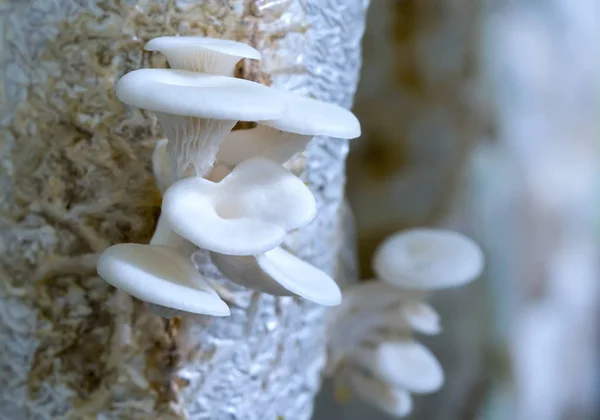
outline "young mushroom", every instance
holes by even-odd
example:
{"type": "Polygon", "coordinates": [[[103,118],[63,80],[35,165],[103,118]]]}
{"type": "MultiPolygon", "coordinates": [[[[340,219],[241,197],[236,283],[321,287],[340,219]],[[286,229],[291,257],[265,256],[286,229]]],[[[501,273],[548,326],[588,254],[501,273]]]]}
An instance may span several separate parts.
{"type": "Polygon", "coordinates": [[[394,387],[400,387],[416,394],[436,392],[444,382],[443,370],[435,357],[425,346],[411,339],[403,339],[405,340],[388,341],[380,343],[374,347],[363,346],[353,354],[353,360],[376,377],[394,387]]]}
{"type": "Polygon", "coordinates": [[[337,105],[283,91],[277,90],[286,105],[284,114],[278,118],[266,120],[256,120],[257,126],[250,129],[233,131],[223,140],[216,159],[225,165],[234,166],[247,159],[258,156],[266,158],[282,164],[304,149],[314,136],[326,136],[335,138],[352,139],[361,135],[360,123],[353,113],[337,105]]]}
{"type": "Polygon", "coordinates": [[[383,411],[395,417],[403,417],[409,414],[412,410],[412,399],[410,393],[404,389],[391,386],[374,377],[370,376],[358,368],[353,367],[343,370],[340,374],[340,382],[346,383],[349,387],[354,392],[365,401],[374,405],[383,411]]]}
{"type": "Polygon", "coordinates": [[[428,293],[434,289],[457,286],[476,279],[481,273],[483,266],[483,253],[473,241],[460,234],[444,230],[424,229],[415,229],[395,234],[385,240],[375,252],[372,264],[379,280],[365,282],[346,288],[343,292],[343,302],[338,308],[334,308],[328,321],[329,336],[328,345],[328,373],[337,372],[341,365],[345,376],[356,393],[388,413],[398,416],[407,415],[411,405],[395,405],[406,392],[419,394],[433,392],[440,388],[444,380],[443,370],[434,355],[426,348],[412,338],[413,332],[432,335],[441,332],[440,318],[434,309],[423,301],[428,293]]]}
{"type": "Polygon", "coordinates": [[[342,297],[340,289],[334,280],[324,272],[295,256],[281,247],[278,247],[259,255],[253,256],[233,256],[211,252],[211,259],[220,271],[234,282],[265,293],[278,296],[297,296],[322,305],[330,306],[339,305],[342,297]]]}
{"type": "Polygon", "coordinates": [[[227,305],[206,281],[196,270],[190,259],[182,255],[174,249],[166,246],[125,243],[111,246],[102,253],[97,263],[97,271],[100,277],[110,284],[143,301],[164,308],[169,308],[177,311],[168,311],[161,315],[171,316],[179,311],[216,316],[228,316],[230,311],[227,305]]]}
{"type": "Polygon", "coordinates": [[[197,73],[181,70],[159,69],[142,69],[128,73],[119,80],[116,87],[116,96],[125,104],[152,111],[156,114],[168,140],[167,150],[170,157],[175,179],[185,176],[187,168],[191,166],[198,176],[206,175],[212,166],[221,142],[239,120],[250,121],[277,118],[284,112],[285,104],[280,94],[265,86],[247,80],[215,75],[197,73]]]}
{"type": "Polygon", "coordinates": [[[481,274],[484,262],[483,253],[476,243],[469,238],[456,232],[438,229],[412,229],[395,234],[388,238],[377,248],[373,261],[373,268],[380,280],[394,286],[407,289],[428,290],[441,288],[461,286],[473,280],[481,274]]]}
{"type": "Polygon", "coordinates": [[[148,51],[158,51],[166,57],[171,68],[227,76],[232,76],[236,65],[242,58],[260,60],[260,53],[252,47],[246,44],[230,40],[196,36],[162,36],[150,40],[143,48],[148,51]]]}
{"type": "Polygon", "coordinates": [[[258,255],[277,247],[283,240],[287,232],[309,223],[316,216],[316,202],[308,187],[299,179],[278,164],[262,158],[255,158],[243,162],[219,182],[213,182],[204,178],[194,177],[179,180],[166,191],[163,199],[162,212],[170,226],[175,232],[201,248],[227,255],[258,255]]]}

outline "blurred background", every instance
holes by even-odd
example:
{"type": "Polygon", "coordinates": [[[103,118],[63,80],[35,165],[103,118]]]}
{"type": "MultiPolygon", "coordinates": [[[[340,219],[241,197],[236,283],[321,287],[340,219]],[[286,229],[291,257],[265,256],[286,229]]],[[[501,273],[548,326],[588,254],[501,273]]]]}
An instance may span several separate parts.
{"type": "MultiPolygon", "coordinates": [[[[600,326],[597,218],[599,201],[598,148],[600,4],[595,0],[373,0],[370,7],[364,43],[364,63],[354,108],[362,123],[364,136],[352,143],[349,159],[347,193],[356,217],[362,278],[370,278],[370,259],[375,248],[388,234],[411,226],[444,226],[459,230],[476,239],[486,251],[487,270],[479,281],[457,290],[436,293],[432,302],[442,315],[444,331],[438,338],[420,337],[439,357],[446,371],[446,386],[433,396],[416,396],[412,419],[561,420],[600,419],[600,326]]],[[[316,403],[315,419],[388,419],[375,409],[356,400],[337,402],[328,383],[316,403]]]]}

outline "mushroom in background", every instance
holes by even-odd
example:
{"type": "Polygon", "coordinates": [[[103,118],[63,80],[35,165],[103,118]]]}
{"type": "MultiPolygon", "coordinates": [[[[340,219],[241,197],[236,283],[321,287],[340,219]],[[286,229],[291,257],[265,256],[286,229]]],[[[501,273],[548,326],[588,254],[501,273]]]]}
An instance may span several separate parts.
{"type": "Polygon", "coordinates": [[[476,279],[482,272],[484,260],[482,251],[472,240],[459,233],[438,229],[412,229],[392,235],[379,246],[373,257],[373,267],[379,279],[349,287],[343,291],[343,303],[330,314],[329,326],[330,330],[328,372],[333,376],[338,387],[348,388],[362,398],[389,414],[401,417],[410,413],[412,405],[410,394],[424,394],[437,391],[443,384],[444,376],[441,366],[433,354],[425,347],[412,338],[414,331],[431,336],[441,332],[439,316],[432,307],[424,303],[427,293],[433,290],[460,286],[476,279]]]}

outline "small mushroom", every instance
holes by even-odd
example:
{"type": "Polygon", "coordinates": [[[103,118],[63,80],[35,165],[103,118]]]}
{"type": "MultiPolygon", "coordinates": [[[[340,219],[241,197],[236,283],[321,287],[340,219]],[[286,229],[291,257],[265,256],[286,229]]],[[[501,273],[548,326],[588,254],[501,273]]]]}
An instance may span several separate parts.
{"type": "Polygon", "coordinates": [[[166,191],[162,205],[162,212],[171,228],[178,234],[201,248],[226,255],[256,255],[264,253],[280,245],[288,231],[301,227],[312,221],[316,214],[316,202],[308,187],[299,179],[279,164],[262,158],[253,158],[240,164],[218,183],[199,177],[193,177],[179,180],[166,191]]]}
{"type": "Polygon", "coordinates": [[[424,345],[410,339],[391,341],[385,341],[373,347],[363,346],[352,355],[355,361],[381,380],[396,387],[401,387],[415,393],[429,393],[434,392],[442,386],[444,379],[443,370],[435,357],[424,345]]]}
{"type": "Polygon", "coordinates": [[[233,131],[223,140],[216,159],[225,165],[234,166],[247,159],[258,156],[264,157],[282,164],[306,148],[313,136],[325,136],[337,138],[350,139],[360,136],[361,131],[359,121],[352,112],[337,105],[306,97],[289,92],[272,89],[281,96],[286,105],[284,114],[276,119],[264,120],[256,120],[257,126],[250,129],[233,131]]]}
{"type": "Polygon", "coordinates": [[[373,268],[380,280],[394,286],[409,289],[427,290],[460,286],[476,279],[482,272],[484,260],[483,253],[476,243],[462,234],[446,230],[436,229],[413,229],[400,232],[390,237],[383,242],[376,251],[373,261],[373,268]]]}
{"type": "Polygon", "coordinates": [[[313,302],[328,306],[338,305],[341,301],[341,292],[335,281],[324,272],[280,247],[278,247],[257,256],[235,256],[211,253],[211,258],[213,262],[221,272],[233,281],[255,290],[278,296],[298,296],[313,302]]]}
{"type": "Polygon", "coordinates": [[[410,328],[417,332],[428,335],[436,335],[442,332],[442,328],[440,322],[440,317],[433,307],[423,302],[417,301],[412,301],[401,305],[399,309],[402,317],[410,328]]]}
{"type": "Polygon", "coordinates": [[[98,275],[110,284],[145,302],[174,310],[165,312],[161,315],[173,315],[178,311],[217,316],[227,316],[231,314],[227,305],[196,270],[190,259],[181,255],[174,249],[165,246],[125,243],[111,246],[101,254],[97,263],[97,269],[98,275]]]}
{"type": "Polygon", "coordinates": [[[384,383],[376,378],[369,376],[357,368],[350,368],[342,372],[341,376],[349,386],[359,397],[383,411],[393,416],[400,417],[408,415],[412,410],[412,399],[410,393],[405,389],[394,387],[384,383]]]}
{"type": "Polygon", "coordinates": [[[148,51],[159,51],[166,57],[171,68],[227,76],[232,76],[236,65],[242,58],[261,60],[261,55],[256,49],[246,44],[230,40],[196,36],[162,36],[150,40],[143,48],[148,51]]]}
{"type": "Polygon", "coordinates": [[[186,175],[186,169],[191,165],[199,177],[208,173],[214,161],[221,142],[239,120],[250,121],[279,117],[284,111],[285,103],[280,94],[265,86],[246,80],[229,77],[196,73],[183,70],[157,69],[142,69],[128,73],[119,80],[116,87],[116,96],[125,104],[152,111],[156,114],[168,140],[167,149],[174,172],[173,178],[179,178],[186,175]]]}

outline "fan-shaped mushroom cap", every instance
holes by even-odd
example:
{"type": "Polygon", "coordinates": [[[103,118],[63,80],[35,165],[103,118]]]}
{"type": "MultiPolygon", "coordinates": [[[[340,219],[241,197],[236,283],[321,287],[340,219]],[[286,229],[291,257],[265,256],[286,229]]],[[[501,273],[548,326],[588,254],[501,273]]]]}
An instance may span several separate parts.
{"type": "Polygon", "coordinates": [[[442,386],[444,379],[443,370],[434,355],[423,345],[413,340],[408,339],[380,343],[374,348],[364,346],[353,355],[358,363],[370,371],[375,376],[385,382],[397,387],[401,387],[415,393],[427,393],[434,392],[442,386]]]}
{"type": "Polygon", "coordinates": [[[309,136],[314,136],[318,135],[344,139],[352,139],[361,135],[360,123],[354,114],[341,106],[285,91],[277,91],[285,100],[286,105],[284,114],[274,119],[257,120],[260,124],[274,128],[281,131],[309,136]]]}
{"type": "Polygon", "coordinates": [[[176,233],[202,248],[227,255],[258,255],[277,247],[282,241],[287,232],[309,223],[316,216],[316,201],[307,186],[299,179],[275,162],[260,158],[255,158],[243,162],[221,181],[217,183],[198,177],[182,179],[171,186],[164,195],[162,207],[163,214],[171,227],[176,233]]]}
{"type": "Polygon", "coordinates": [[[248,159],[255,157],[263,157],[281,164],[286,162],[298,153],[304,150],[312,138],[312,136],[290,133],[259,124],[255,127],[250,129],[232,131],[223,141],[217,155],[217,161],[226,165],[234,166],[248,159]]]}
{"type": "Polygon", "coordinates": [[[248,80],[215,75],[196,73],[183,70],[161,69],[139,69],[126,74],[116,84],[116,96],[124,103],[143,109],[165,114],[203,118],[207,119],[253,121],[268,118],[276,118],[282,114],[285,104],[280,94],[265,86],[248,80]]]}
{"type": "Polygon", "coordinates": [[[226,304],[208,284],[196,270],[191,261],[179,254],[173,249],[165,246],[124,243],[115,245],[108,248],[101,254],[97,264],[97,269],[99,276],[112,285],[145,302],[187,312],[217,316],[228,316],[231,312],[226,304]]]}
{"type": "Polygon", "coordinates": [[[143,48],[148,51],[159,51],[166,57],[172,69],[182,69],[197,72],[231,76],[236,64],[243,58],[260,60],[260,53],[254,48],[246,44],[236,41],[197,36],[162,36],[150,40],[143,48]]]}
{"type": "Polygon", "coordinates": [[[341,292],[335,281],[324,272],[280,247],[276,248],[256,256],[235,256],[211,253],[211,257],[213,262],[223,274],[233,281],[255,290],[278,296],[290,296],[295,295],[320,304],[329,306],[338,305],[341,301],[341,292]]]}
{"type": "Polygon", "coordinates": [[[437,229],[414,229],[400,232],[391,236],[382,243],[376,251],[373,262],[373,268],[380,280],[395,286],[408,289],[420,289],[425,290],[459,286],[476,279],[482,272],[484,259],[482,251],[475,242],[463,235],[452,231],[437,229]]]}
{"type": "Polygon", "coordinates": [[[279,117],[284,111],[285,103],[280,94],[265,86],[246,80],[229,77],[196,73],[182,70],[158,69],[142,69],[128,73],[119,80],[116,87],[116,95],[123,103],[155,112],[168,140],[167,150],[171,159],[171,166],[176,169],[177,177],[184,176],[187,168],[191,165],[195,168],[198,175],[205,175],[210,169],[214,161],[221,142],[231,130],[237,121],[251,121],[279,117]]]}
{"type": "Polygon", "coordinates": [[[435,335],[440,333],[442,329],[440,323],[440,317],[433,307],[423,302],[415,301],[404,303],[400,308],[402,316],[408,325],[414,330],[420,333],[430,335],[435,335]]]}
{"type": "Polygon", "coordinates": [[[306,148],[313,136],[319,135],[347,139],[358,137],[361,131],[359,122],[352,112],[337,105],[283,91],[277,91],[286,105],[284,114],[276,119],[262,120],[255,120],[258,125],[253,129],[235,131],[225,138],[221,146],[217,159],[222,163],[233,166],[247,159],[257,156],[262,156],[282,164],[306,148]]]}

